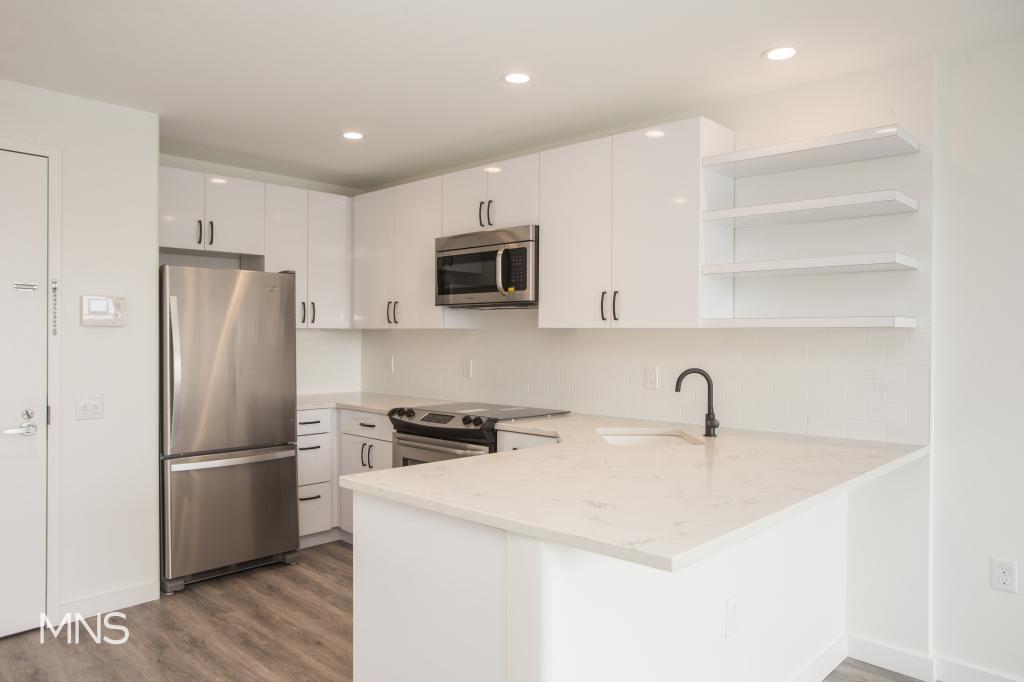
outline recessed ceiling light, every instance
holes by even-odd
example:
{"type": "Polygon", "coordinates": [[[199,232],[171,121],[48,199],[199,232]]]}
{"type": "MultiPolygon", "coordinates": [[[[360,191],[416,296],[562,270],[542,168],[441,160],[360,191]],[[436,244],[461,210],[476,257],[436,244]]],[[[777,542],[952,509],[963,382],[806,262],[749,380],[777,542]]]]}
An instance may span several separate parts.
{"type": "Polygon", "coordinates": [[[214,177],[210,179],[210,182],[216,184],[224,184],[228,181],[226,179],[218,177],[214,177]]]}
{"type": "Polygon", "coordinates": [[[512,84],[525,84],[530,82],[531,78],[528,74],[522,73],[509,73],[504,76],[505,82],[512,84]]]}
{"type": "Polygon", "coordinates": [[[489,173],[499,173],[503,170],[499,167],[495,166],[487,166],[484,170],[489,173]]]}
{"type": "Polygon", "coordinates": [[[343,133],[343,138],[350,140],[360,140],[364,137],[361,132],[353,131],[347,131],[343,133]]]}
{"type": "Polygon", "coordinates": [[[665,136],[665,132],[661,130],[649,130],[644,133],[648,138],[661,138],[665,136]]]}
{"type": "Polygon", "coordinates": [[[777,61],[786,60],[792,57],[796,54],[796,49],[792,47],[784,46],[767,49],[762,55],[767,59],[773,61],[777,61]]]}

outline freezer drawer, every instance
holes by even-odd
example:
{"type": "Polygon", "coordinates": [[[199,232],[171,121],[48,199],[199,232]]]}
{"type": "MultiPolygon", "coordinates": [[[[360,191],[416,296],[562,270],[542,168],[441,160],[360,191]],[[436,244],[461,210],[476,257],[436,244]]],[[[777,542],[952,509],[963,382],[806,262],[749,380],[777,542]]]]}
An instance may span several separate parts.
{"type": "Polygon", "coordinates": [[[164,579],[170,580],[269,556],[293,551],[298,548],[297,485],[295,445],[164,460],[163,464],[164,522],[164,579]]]}

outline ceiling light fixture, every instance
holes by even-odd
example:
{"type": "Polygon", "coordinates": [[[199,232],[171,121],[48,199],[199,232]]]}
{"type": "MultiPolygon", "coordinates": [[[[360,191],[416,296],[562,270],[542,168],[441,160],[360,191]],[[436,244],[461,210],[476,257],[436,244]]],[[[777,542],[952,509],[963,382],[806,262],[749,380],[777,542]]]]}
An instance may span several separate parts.
{"type": "Polygon", "coordinates": [[[767,59],[773,61],[780,61],[792,58],[796,53],[796,49],[792,47],[784,46],[767,49],[762,55],[767,59]]]}
{"type": "Polygon", "coordinates": [[[360,140],[364,137],[361,132],[353,131],[347,131],[343,133],[343,137],[348,140],[360,140]]]}
{"type": "Polygon", "coordinates": [[[509,73],[504,76],[505,82],[516,85],[529,83],[532,77],[527,74],[522,73],[509,73]]]}

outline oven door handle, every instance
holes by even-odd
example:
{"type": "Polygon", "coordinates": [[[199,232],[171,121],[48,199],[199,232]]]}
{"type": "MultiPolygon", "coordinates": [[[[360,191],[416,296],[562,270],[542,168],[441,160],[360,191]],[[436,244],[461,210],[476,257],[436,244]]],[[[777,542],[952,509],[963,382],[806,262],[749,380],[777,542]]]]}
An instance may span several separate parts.
{"type": "Polygon", "coordinates": [[[503,256],[506,250],[506,246],[501,246],[496,252],[496,257],[495,274],[497,290],[504,296],[507,296],[508,294],[503,285],[502,270],[502,262],[503,256]]]}
{"type": "Polygon", "coordinates": [[[405,445],[411,448],[452,455],[457,457],[483,454],[487,454],[489,450],[483,449],[478,450],[449,448],[433,444],[407,440],[396,436],[395,445],[405,445]]]}

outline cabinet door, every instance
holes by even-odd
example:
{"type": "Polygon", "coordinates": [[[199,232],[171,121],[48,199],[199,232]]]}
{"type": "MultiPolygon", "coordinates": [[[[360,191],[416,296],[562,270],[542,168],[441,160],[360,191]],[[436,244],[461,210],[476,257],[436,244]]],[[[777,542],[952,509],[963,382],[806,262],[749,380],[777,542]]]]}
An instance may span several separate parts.
{"type": "Polygon", "coordinates": [[[487,197],[487,182],[483,166],[447,174],[442,177],[443,191],[443,234],[455,234],[483,229],[486,225],[483,212],[487,197]]]}
{"type": "Polygon", "coordinates": [[[700,164],[699,119],[692,119],[614,136],[613,167],[612,289],[617,292],[617,326],[645,328],[666,327],[695,327],[699,325],[700,231],[700,164]]]}
{"type": "MultiPolygon", "coordinates": [[[[364,466],[366,445],[369,440],[355,436],[343,434],[340,439],[340,446],[338,458],[338,472],[340,476],[358,473],[368,469],[364,466]]],[[[338,488],[339,495],[337,507],[338,515],[336,522],[337,526],[348,532],[352,532],[352,491],[344,488],[338,488]]]]}
{"type": "Polygon", "coordinates": [[[488,204],[484,207],[484,222],[487,227],[509,227],[532,224],[538,224],[538,193],[539,189],[538,166],[538,154],[531,154],[485,166],[488,204]]]}
{"type": "Polygon", "coordinates": [[[379,329],[392,327],[389,316],[393,299],[391,286],[394,266],[395,188],[390,188],[354,197],[355,217],[353,252],[353,319],[356,328],[379,329]]]}
{"type": "Polygon", "coordinates": [[[206,174],[205,206],[207,234],[205,235],[206,249],[212,251],[262,256],[265,252],[265,184],[254,181],[206,174]]]}
{"type": "Polygon", "coordinates": [[[204,250],[205,246],[206,227],[204,222],[204,175],[198,172],[168,167],[159,167],[159,247],[198,250],[204,250]]]}
{"type": "Polygon", "coordinates": [[[545,152],[540,155],[540,240],[539,261],[540,300],[538,321],[539,327],[564,327],[573,328],[606,327],[611,324],[612,172],[612,137],[589,141],[545,152]]]}
{"type": "Polygon", "coordinates": [[[306,327],[310,318],[309,302],[307,295],[307,251],[308,191],[296,188],[267,184],[266,189],[266,243],[265,270],[269,272],[279,272],[288,270],[295,271],[296,327],[306,327]]]}
{"type": "Polygon", "coordinates": [[[442,181],[440,176],[399,186],[396,190],[395,265],[393,320],[399,328],[441,328],[443,324],[442,308],[435,305],[435,256],[435,238],[441,236],[442,210],[442,181]]]}
{"type": "Polygon", "coordinates": [[[310,327],[322,329],[346,329],[351,327],[351,200],[347,197],[310,191],[309,196],[309,238],[308,255],[309,273],[310,327]]]}
{"type": "Polygon", "coordinates": [[[393,453],[391,441],[369,440],[366,454],[367,470],[376,470],[389,469],[393,467],[392,457],[393,453]]]}

